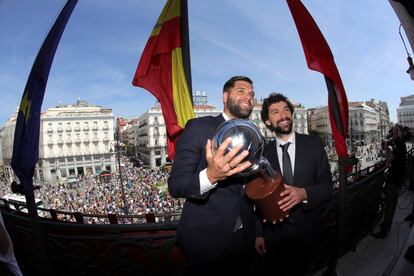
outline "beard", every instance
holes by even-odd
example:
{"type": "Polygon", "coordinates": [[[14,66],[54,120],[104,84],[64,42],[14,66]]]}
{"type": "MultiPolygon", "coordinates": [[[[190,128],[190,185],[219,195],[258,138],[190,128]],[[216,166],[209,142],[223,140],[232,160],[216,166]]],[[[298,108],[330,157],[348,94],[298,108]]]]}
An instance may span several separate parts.
{"type": "Polygon", "coordinates": [[[288,126],[286,129],[278,126],[277,124],[275,128],[273,125],[273,130],[276,134],[283,135],[290,134],[292,131],[293,126],[293,122],[291,119],[288,126]]]}
{"type": "Polygon", "coordinates": [[[230,97],[228,97],[226,106],[232,115],[237,118],[244,119],[248,119],[250,115],[252,112],[252,106],[251,104],[249,109],[243,109],[230,97]]]}

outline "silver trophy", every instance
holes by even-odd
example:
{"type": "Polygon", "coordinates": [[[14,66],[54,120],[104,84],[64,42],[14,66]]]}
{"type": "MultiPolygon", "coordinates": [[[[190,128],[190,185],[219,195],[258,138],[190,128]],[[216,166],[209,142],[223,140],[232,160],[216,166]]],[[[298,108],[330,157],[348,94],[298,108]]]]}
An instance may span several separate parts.
{"type": "MultiPolygon", "coordinates": [[[[282,182],[282,177],[280,173],[273,170],[267,159],[262,156],[265,142],[263,136],[254,124],[246,120],[236,119],[232,120],[228,120],[219,125],[213,138],[213,148],[215,152],[222,142],[231,136],[232,141],[226,149],[225,154],[230,151],[239,144],[243,145],[236,157],[242,151],[247,150],[249,153],[242,162],[251,161],[251,166],[242,172],[237,176],[251,176],[251,179],[245,187],[245,193],[257,206],[263,218],[269,221],[276,221],[286,216],[288,212],[283,212],[279,207],[277,203],[281,198],[280,193],[284,190],[284,186],[282,182]]],[[[275,155],[277,153],[275,148],[275,155]]]]}

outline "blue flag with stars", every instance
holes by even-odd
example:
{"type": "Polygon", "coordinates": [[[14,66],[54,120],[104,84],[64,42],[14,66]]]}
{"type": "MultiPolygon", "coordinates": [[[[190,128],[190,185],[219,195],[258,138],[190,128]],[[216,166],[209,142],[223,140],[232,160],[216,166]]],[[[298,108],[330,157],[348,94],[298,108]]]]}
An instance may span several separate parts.
{"type": "Polygon", "coordinates": [[[33,188],[32,178],[33,178],[35,167],[39,157],[39,144],[40,124],[41,108],[48,78],[50,70],[57,47],[67,22],[78,0],[68,0],[51,28],[38,53],[27,81],[21,101],[16,123],[14,138],[13,153],[11,165],[15,173],[21,182],[23,190],[25,194],[33,188]]]}

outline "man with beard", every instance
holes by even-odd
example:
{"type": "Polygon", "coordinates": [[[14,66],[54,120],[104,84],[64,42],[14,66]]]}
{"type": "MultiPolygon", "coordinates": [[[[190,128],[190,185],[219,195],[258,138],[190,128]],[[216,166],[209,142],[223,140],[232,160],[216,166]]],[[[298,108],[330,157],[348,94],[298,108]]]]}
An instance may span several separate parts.
{"type": "Polygon", "coordinates": [[[226,153],[226,148],[231,144],[231,138],[226,139],[214,153],[211,139],[214,135],[218,126],[226,120],[235,119],[248,119],[252,111],[254,94],[252,82],[247,76],[236,76],[231,78],[224,84],[222,97],[224,106],[224,112],[216,117],[209,116],[193,119],[188,122],[177,144],[176,153],[168,183],[169,191],[172,196],[186,199],[177,230],[177,240],[182,244],[189,259],[194,275],[229,272],[234,273],[245,273],[252,253],[254,253],[255,233],[255,217],[252,206],[242,191],[245,179],[233,176],[251,166],[250,162],[241,162],[249,153],[245,150],[238,154],[242,145],[236,147],[226,153]]]}
{"type": "Polygon", "coordinates": [[[281,194],[282,199],[277,203],[283,211],[289,211],[288,217],[278,222],[265,222],[257,227],[256,250],[263,258],[264,269],[266,273],[272,271],[278,275],[306,275],[306,267],[311,254],[312,247],[321,235],[322,218],[320,206],[331,200],[333,187],[331,174],[327,156],[322,143],[319,137],[301,134],[292,131],[294,107],[285,96],[277,93],[272,93],[263,102],[261,118],[267,127],[274,132],[275,139],[266,145],[263,154],[275,170],[282,172],[285,189],[281,194]]]}

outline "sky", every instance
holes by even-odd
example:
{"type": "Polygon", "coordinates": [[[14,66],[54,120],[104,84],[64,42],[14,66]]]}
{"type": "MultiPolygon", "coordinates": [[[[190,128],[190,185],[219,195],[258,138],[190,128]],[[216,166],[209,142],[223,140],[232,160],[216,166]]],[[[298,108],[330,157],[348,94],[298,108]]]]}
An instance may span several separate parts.
{"type": "MultiPolygon", "coordinates": [[[[235,75],[246,75],[252,79],[257,98],[264,98],[271,92],[283,93],[292,100],[309,108],[327,105],[328,97],[323,75],[308,69],[298,35],[286,2],[282,0],[188,0],[192,81],[193,90],[207,91],[210,104],[222,109],[222,88],[225,81],[235,75]]],[[[77,99],[112,109],[115,117],[137,118],[156,103],[156,99],[147,91],[131,84],[139,59],[154,25],[164,5],[167,0],[79,0],[63,34],[53,62],[45,94],[42,110],[62,104],[75,104],[77,99]]],[[[388,102],[391,121],[396,122],[396,110],[400,102],[400,97],[414,94],[414,83],[406,72],[408,66],[406,53],[398,31],[400,23],[388,0],[329,0],[302,0],[304,4],[314,18],[329,44],[342,79],[349,101],[379,100],[388,102]]],[[[20,102],[27,79],[38,51],[53,22],[66,1],[62,0],[0,0],[0,126],[14,113],[20,102]]],[[[408,47],[408,41],[402,33],[408,47]]]]}

